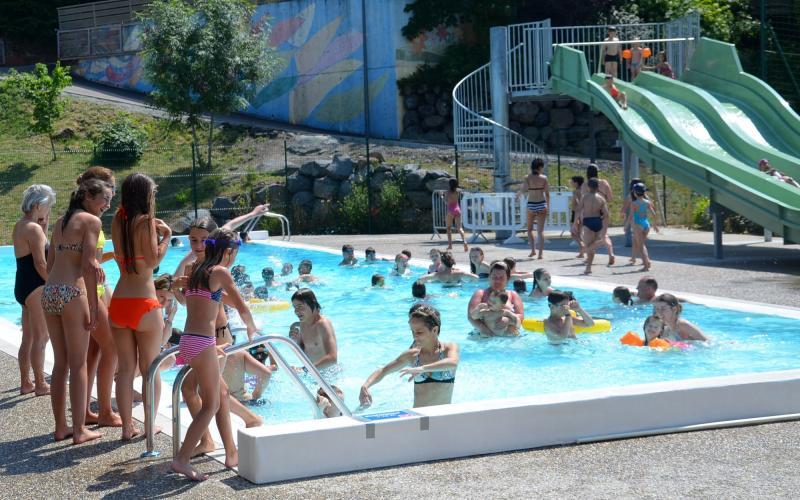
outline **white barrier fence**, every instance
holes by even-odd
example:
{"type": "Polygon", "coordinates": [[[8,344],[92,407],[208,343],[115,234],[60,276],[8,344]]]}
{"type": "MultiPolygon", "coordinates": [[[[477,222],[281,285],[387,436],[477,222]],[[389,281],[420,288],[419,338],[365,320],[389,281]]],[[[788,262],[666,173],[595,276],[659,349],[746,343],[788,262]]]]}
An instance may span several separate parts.
{"type": "MultiPolygon", "coordinates": [[[[521,197],[517,198],[516,193],[465,193],[461,200],[462,222],[465,229],[471,231],[474,235],[468,240],[472,244],[480,238],[488,241],[484,234],[485,231],[504,232],[510,232],[510,236],[502,242],[508,245],[525,243],[516,233],[526,229],[526,211],[527,197],[521,197]]],[[[545,231],[553,232],[558,231],[562,234],[570,229],[570,209],[572,193],[560,189],[550,190],[550,205],[545,224],[545,231]]],[[[434,234],[438,234],[438,229],[445,229],[446,206],[442,200],[437,207],[437,194],[433,193],[434,199],[433,212],[434,234]]]]}

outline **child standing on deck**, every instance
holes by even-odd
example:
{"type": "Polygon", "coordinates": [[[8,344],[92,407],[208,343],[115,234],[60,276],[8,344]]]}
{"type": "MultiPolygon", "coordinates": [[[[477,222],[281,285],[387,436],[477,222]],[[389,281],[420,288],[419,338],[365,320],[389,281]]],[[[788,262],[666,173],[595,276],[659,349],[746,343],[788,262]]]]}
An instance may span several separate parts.
{"type": "Polygon", "coordinates": [[[463,246],[466,253],[469,249],[461,221],[460,198],[460,192],[457,179],[449,179],[449,190],[444,194],[445,200],[447,206],[446,223],[448,242],[447,250],[452,250],[452,228],[455,227],[462,237],[463,246]]]}
{"type": "Polygon", "coordinates": [[[632,236],[633,244],[632,255],[641,255],[644,267],[640,270],[645,272],[650,270],[651,263],[647,249],[645,245],[651,225],[656,232],[659,231],[655,221],[651,224],[649,220],[649,214],[656,215],[652,202],[648,198],[646,194],[646,186],[642,183],[633,184],[632,192],[634,199],[631,204],[628,214],[629,220],[633,231],[632,236]]]}

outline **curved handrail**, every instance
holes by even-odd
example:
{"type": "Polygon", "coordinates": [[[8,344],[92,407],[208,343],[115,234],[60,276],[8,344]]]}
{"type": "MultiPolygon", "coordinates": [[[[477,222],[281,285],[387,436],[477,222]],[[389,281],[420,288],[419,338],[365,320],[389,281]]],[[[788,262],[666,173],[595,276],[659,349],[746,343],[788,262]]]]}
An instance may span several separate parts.
{"type": "Polygon", "coordinates": [[[262,217],[269,217],[278,219],[281,224],[282,236],[282,240],[290,240],[291,238],[290,224],[288,218],[281,214],[270,212],[264,212],[251,220],[245,227],[244,232],[251,232],[256,226],[262,217]]]}
{"type": "MultiPolygon", "coordinates": [[[[224,349],[226,354],[243,350],[258,344],[264,344],[281,369],[285,371],[301,390],[305,393],[312,405],[316,416],[321,415],[316,402],[316,396],[303,384],[298,375],[272,343],[279,342],[288,345],[298,357],[308,374],[312,376],[328,396],[332,404],[340,411],[343,416],[352,417],[352,414],[343,401],[323,378],[312,362],[297,344],[291,339],[277,335],[267,335],[256,338],[246,343],[230,346],[224,349]]],[[[180,446],[180,417],[181,387],[184,380],[191,370],[191,366],[186,365],[178,373],[173,384],[172,394],[173,412],[172,418],[173,432],[172,440],[173,444],[173,455],[177,456],[180,446]]]]}

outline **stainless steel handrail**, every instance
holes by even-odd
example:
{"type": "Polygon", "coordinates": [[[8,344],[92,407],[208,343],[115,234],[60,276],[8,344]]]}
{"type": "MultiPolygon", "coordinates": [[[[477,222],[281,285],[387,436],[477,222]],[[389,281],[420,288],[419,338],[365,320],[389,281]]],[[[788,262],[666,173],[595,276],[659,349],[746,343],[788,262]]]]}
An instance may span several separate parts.
{"type": "Polygon", "coordinates": [[[291,232],[288,218],[281,214],[270,212],[265,212],[252,219],[245,227],[244,232],[251,232],[256,226],[261,217],[269,217],[278,219],[281,224],[282,236],[282,240],[291,240],[291,232]]]}
{"type": "Polygon", "coordinates": [[[146,445],[147,450],[141,454],[141,458],[156,457],[160,455],[159,451],[154,449],[154,424],[156,416],[155,405],[153,402],[153,396],[155,393],[155,376],[164,360],[174,354],[180,349],[177,345],[161,352],[149,366],[147,374],[145,374],[144,385],[146,389],[144,396],[144,404],[145,418],[144,423],[145,427],[146,445]]]}
{"type": "MultiPolygon", "coordinates": [[[[265,335],[243,344],[230,346],[225,349],[226,354],[240,351],[259,344],[264,344],[277,363],[304,392],[312,405],[315,416],[320,417],[320,411],[316,402],[316,397],[300,379],[298,375],[286,361],[282,354],[276,349],[272,342],[283,343],[289,346],[315,381],[325,391],[333,405],[345,416],[352,417],[352,414],[340,397],[323,378],[313,363],[297,344],[291,339],[276,335],[265,335]]],[[[179,371],[173,383],[172,401],[173,405],[173,453],[177,455],[180,445],[180,417],[181,387],[184,380],[192,369],[188,364],[179,371]]],[[[145,427],[147,442],[147,451],[142,454],[142,458],[159,456],[160,452],[154,449],[153,426],[155,418],[154,405],[146,403],[146,411],[149,411],[149,418],[145,418],[145,427]]],[[[154,393],[154,379],[156,371],[165,358],[177,351],[177,347],[164,351],[151,365],[147,373],[148,395],[150,399],[154,393]]],[[[243,328],[234,328],[233,331],[246,330],[243,328]]]]}

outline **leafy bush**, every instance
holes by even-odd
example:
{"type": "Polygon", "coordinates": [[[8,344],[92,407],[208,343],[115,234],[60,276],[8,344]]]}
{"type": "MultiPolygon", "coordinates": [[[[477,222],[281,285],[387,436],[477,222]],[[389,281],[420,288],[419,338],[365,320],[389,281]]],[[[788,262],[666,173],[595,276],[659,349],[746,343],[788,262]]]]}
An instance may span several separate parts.
{"type": "Polygon", "coordinates": [[[339,222],[342,231],[347,231],[353,233],[367,233],[368,227],[369,207],[367,190],[366,185],[359,183],[353,183],[352,190],[343,200],[339,208],[339,222]]]}
{"type": "Polygon", "coordinates": [[[403,183],[401,180],[391,180],[383,183],[378,199],[378,210],[374,222],[379,232],[396,232],[401,224],[401,212],[407,205],[404,194],[403,183]]]}
{"type": "Polygon", "coordinates": [[[130,119],[120,116],[113,122],[104,126],[101,130],[99,139],[95,143],[98,160],[106,162],[135,163],[142,155],[147,143],[147,135],[145,131],[137,127],[130,119]]]}
{"type": "MultiPolygon", "coordinates": [[[[759,225],[751,221],[743,216],[729,210],[723,208],[724,224],[723,228],[724,232],[732,233],[763,234],[764,229],[759,225]]],[[[692,219],[694,228],[701,230],[713,230],[713,220],[710,208],[710,200],[706,197],[700,197],[694,204],[692,212],[692,219]]]]}
{"type": "Polygon", "coordinates": [[[710,199],[706,197],[700,197],[696,199],[692,212],[692,221],[694,229],[705,230],[711,230],[713,227],[712,219],[710,211],[710,199]]]}

